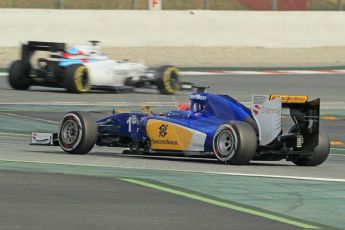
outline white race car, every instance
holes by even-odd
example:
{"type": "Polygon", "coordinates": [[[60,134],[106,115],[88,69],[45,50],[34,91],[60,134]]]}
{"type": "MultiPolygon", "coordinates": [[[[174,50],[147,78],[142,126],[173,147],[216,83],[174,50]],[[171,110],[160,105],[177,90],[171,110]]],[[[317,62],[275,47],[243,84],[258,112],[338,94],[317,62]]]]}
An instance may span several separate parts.
{"type": "Polygon", "coordinates": [[[179,71],[175,66],[167,65],[162,66],[156,69],[150,68],[142,64],[125,61],[120,61],[112,60],[107,56],[102,54],[97,41],[90,41],[90,44],[77,46],[67,49],[65,43],[29,41],[28,43],[22,45],[22,54],[21,59],[13,62],[9,69],[9,82],[12,88],[20,90],[26,90],[32,85],[66,88],[70,93],[83,93],[88,92],[92,89],[109,90],[115,90],[127,87],[137,88],[140,87],[155,87],[163,94],[172,94],[182,89],[192,89],[192,83],[181,83],[179,80],[179,71]],[[37,58],[37,67],[33,67],[32,62],[32,57],[35,51],[49,51],[49,58],[37,58]]]}

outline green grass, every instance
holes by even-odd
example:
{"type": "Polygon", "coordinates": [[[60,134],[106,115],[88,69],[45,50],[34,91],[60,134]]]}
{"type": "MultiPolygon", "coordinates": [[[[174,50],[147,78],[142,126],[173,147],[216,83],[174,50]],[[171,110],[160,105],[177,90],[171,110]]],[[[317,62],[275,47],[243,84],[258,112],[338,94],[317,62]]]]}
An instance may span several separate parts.
{"type": "MultiPolygon", "coordinates": [[[[64,0],[64,8],[67,9],[131,9],[133,0],[64,0]]],[[[60,0],[0,0],[0,8],[34,8],[53,9],[60,8],[60,0]]],[[[204,0],[163,0],[163,9],[170,10],[181,10],[200,9],[204,9],[204,0]]],[[[217,10],[244,10],[247,8],[237,0],[209,0],[209,8],[217,10]]],[[[137,9],[148,9],[148,0],[136,0],[136,5],[137,9]]]]}
{"type": "MultiPolygon", "coordinates": [[[[69,9],[131,9],[133,0],[64,0],[64,8],[69,9]]],[[[60,7],[60,0],[0,0],[0,8],[34,8],[55,9],[60,7]]],[[[163,0],[163,9],[172,10],[179,10],[204,9],[204,0],[163,0]]],[[[216,10],[245,10],[249,9],[239,1],[241,0],[208,0],[209,4],[209,9],[216,10]]],[[[309,10],[338,10],[338,4],[337,0],[308,0],[308,6],[309,10]]],[[[148,5],[148,0],[136,0],[136,9],[147,9],[148,5]]],[[[345,9],[345,0],[343,0],[343,9],[345,9]]]]}
{"type": "MultiPolygon", "coordinates": [[[[67,9],[131,9],[132,5],[132,0],[74,0],[64,0],[64,8],[67,9]]],[[[60,0],[29,0],[31,1],[25,0],[0,0],[0,8],[34,8],[53,9],[60,8],[60,0]]],[[[137,9],[147,9],[147,0],[137,0],[137,9]]]]}
{"type": "Polygon", "coordinates": [[[209,0],[209,8],[215,10],[246,10],[249,9],[237,0],[232,0],[228,1],[224,0],[209,0]]]}
{"type": "Polygon", "coordinates": [[[3,8],[49,8],[57,8],[58,6],[58,1],[50,0],[29,0],[31,1],[23,0],[0,0],[0,7],[3,8]]]}
{"type": "MultiPolygon", "coordinates": [[[[308,3],[308,9],[311,10],[327,10],[331,11],[334,10],[338,10],[338,1],[336,0],[309,0],[308,3]]],[[[343,9],[345,9],[345,1],[343,0],[342,1],[344,2],[342,3],[343,9]]]]}

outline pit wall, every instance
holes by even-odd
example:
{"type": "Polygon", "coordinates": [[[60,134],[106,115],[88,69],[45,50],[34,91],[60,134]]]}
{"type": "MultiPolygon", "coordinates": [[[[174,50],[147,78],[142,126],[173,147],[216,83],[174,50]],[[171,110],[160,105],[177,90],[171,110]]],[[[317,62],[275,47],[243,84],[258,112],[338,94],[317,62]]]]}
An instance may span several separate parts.
{"type": "Polygon", "coordinates": [[[234,11],[144,11],[108,10],[68,10],[0,9],[0,47],[16,47],[22,42],[30,40],[56,41],[77,44],[90,40],[100,40],[106,47],[249,47],[284,48],[336,47],[345,46],[345,14],[341,12],[304,12],[234,11]]]}

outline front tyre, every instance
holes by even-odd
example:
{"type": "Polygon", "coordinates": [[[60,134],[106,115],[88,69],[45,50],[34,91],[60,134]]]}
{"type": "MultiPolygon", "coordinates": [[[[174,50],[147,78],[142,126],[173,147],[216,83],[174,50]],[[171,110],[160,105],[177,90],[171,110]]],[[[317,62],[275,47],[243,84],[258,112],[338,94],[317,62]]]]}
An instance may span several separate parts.
{"type": "Polygon", "coordinates": [[[65,152],[72,154],[84,154],[88,153],[92,149],[95,144],[97,137],[97,127],[95,122],[93,118],[88,113],[82,112],[68,112],[63,118],[60,123],[58,133],[58,140],[61,147],[65,152]]]}
{"type": "Polygon", "coordinates": [[[156,81],[157,87],[160,93],[170,95],[174,94],[181,89],[181,86],[179,80],[179,72],[177,68],[173,66],[169,65],[165,65],[165,66],[160,67],[158,71],[158,77],[156,81]]]}
{"type": "Polygon", "coordinates": [[[10,85],[13,89],[20,90],[27,90],[30,86],[30,79],[29,74],[30,76],[31,67],[30,63],[21,60],[17,60],[13,62],[12,63],[9,69],[9,73],[8,80],[10,85]]]}
{"type": "Polygon", "coordinates": [[[213,152],[215,156],[219,161],[235,165],[241,165],[248,164],[253,158],[256,152],[257,144],[257,138],[253,127],[248,124],[244,122],[236,121],[226,123],[219,126],[215,133],[213,140],[213,152]]]}
{"type": "Polygon", "coordinates": [[[79,64],[74,64],[66,67],[64,79],[64,85],[67,90],[71,93],[86,93],[90,91],[91,87],[91,83],[89,73],[85,65],[79,64]]]}
{"type": "Polygon", "coordinates": [[[311,156],[305,157],[303,157],[297,156],[292,159],[292,162],[299,166],[316,166],[322,164],[327,158],[329,154],[330,150],[330,141],[328,135],[324,130],[320,129],[319,130],[319,141],[318,146],[315,147],[313,153],[312,151],[311,156]]]}

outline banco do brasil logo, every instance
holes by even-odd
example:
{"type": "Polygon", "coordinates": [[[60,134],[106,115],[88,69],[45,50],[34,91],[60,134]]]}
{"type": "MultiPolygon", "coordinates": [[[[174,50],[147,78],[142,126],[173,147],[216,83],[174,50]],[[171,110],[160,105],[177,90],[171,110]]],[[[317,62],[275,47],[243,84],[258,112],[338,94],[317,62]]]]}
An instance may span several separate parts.
{"type": "Polygon", "coordinates": [[[161,137],[165,137],[167,134],[168,125],[162,124],[159,128],[159,136],[161,137]]]}

